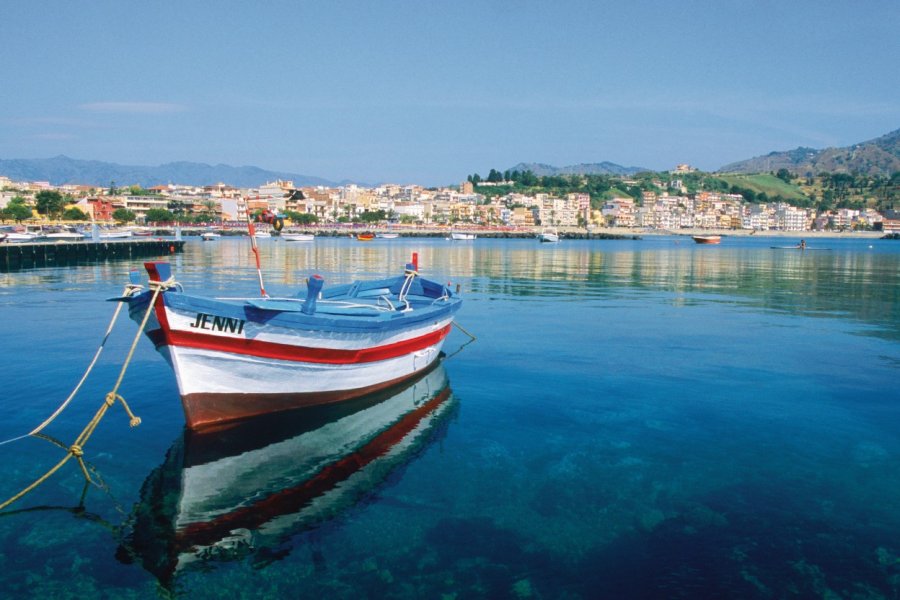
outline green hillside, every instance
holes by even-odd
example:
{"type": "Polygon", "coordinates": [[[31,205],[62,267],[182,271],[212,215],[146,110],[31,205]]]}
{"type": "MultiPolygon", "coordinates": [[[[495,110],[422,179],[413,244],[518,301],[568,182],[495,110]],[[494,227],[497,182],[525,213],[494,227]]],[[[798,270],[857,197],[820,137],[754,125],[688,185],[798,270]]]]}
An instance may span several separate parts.
{"type": "Polygon", "coordinates": [[[786,182],[779,178],[767,173],[747,175],[739,174],[716,175],[716,178],[725,181],[728,185],[750,190],[758,194],[763,193],[770,198],[779,196],[787,200],[803,200],[807,198],[798,186],[786,182]]]}

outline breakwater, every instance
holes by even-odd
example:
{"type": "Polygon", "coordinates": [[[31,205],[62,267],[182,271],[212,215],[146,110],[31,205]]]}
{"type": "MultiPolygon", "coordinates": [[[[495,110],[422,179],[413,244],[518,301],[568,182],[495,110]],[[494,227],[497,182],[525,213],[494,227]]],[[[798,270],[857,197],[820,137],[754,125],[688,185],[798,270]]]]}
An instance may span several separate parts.
{"type": "Polygon", "coordinates": [[[184,240],[171,240],[154,239],[150,240],[119,240],[99,242],[86,241],[45,243],[0,243],[0,272],[5,272],[37,267],[82,264],[111,260],[170,255],[183,250],[184,240]]]}

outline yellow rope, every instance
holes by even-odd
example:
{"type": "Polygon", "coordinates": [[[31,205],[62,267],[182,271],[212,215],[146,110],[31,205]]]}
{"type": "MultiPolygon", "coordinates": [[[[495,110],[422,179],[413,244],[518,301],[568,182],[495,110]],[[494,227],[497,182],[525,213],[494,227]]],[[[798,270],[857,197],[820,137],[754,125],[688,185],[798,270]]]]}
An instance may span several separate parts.
{"type": "Polygon", "coordinates": [[[140,418],[136,417],[118,391],[136,348],[159,294],[173,285],[172,279],[165,282],[149,282],[153,293],[143,318],[113,389],[107,395],[92,419],[88,423],[73,443],[67,450],[67,454],[53,467],[42,476],[18,493],[0,505],[0,511],[24,496],[45,481],[63,466],[70,458],[75,457],[87,482],[93,483],[83,459],[83,448],[109,408],[119,399],[130,419],[130,425],[134,427],[140,424],[140,418]]]}

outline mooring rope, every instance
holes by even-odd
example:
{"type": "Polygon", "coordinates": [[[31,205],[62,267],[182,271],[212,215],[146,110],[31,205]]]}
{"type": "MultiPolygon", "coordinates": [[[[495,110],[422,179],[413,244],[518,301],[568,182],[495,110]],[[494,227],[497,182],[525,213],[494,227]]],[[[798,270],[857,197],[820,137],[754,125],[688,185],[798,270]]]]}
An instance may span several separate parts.
{"type": "MultiPolygon", "coordinates": [[[[93,369],[98,360],[113,329],[122,308],[123,304],[119,303],[109,324],[99,346],[96,351],[94,356],[78,383],[63,403],[43,422],[28,433],[0,442],[0,446],[8,444],[34,435],[40,432],[47,426],[55,420],[75,397],[93,369]]],[[[128,296],[132,295],[136,290],[141,289],[140,285],[128,284],[123,291],[123,295],[128,296]]]]}
{"type": "MultiPolygon", "coordinates": [[[[125,400],[118,392],[141,336],[159,295],[163,291],[176,284],[171,278],[165,282],[149,281],[149,287],[154,291],[140,325],[137,331],[113,389],[105,397],[103,403],[76,439],[66,450],[66,455],[55,465],[42,476],[0,505],[0,511],[12,504],[27,494],[49,478],[72,458],[76,458],[86,482],[96,485],[89,473],[83,457],[83,448],[109,408],[119,399],[130,419],[129,423],[132,428],[139,425],[141,421],[139,417],[135,416],[125,400]]],[[[46,425],[42,424],[36,431],[46,425]]]]}
{"type": "Polygon", "coordinates": [[[471,338],[472,342],[473,341],[478,338],[474,335],[472,334],[460,325],[459,324],[459,323],[454,320],[453,325],[455,326],[462,332],[471,338]]]}

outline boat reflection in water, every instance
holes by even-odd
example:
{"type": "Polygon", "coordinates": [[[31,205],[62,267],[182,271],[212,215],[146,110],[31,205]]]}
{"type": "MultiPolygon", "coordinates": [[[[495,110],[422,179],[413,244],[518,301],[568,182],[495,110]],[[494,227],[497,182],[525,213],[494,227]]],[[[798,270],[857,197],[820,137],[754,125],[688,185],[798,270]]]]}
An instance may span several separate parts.
{"type": "Polygon", "coordinates": [[[210,561],[235,560],[279,547],[280,552],[291,536],[334,517],[374,491],[391,472],[413,458],[421,448],[443,434],[456,407],[443,364],[437,361],[437,366],[412,382],[353,401],[264,416],[200,434],[187,429],[168,451],[165,462],[145,479],[130,531],[116,555],[123,562],[139,561],[167,587],[181,569],[208,566],[210,561]]]}

